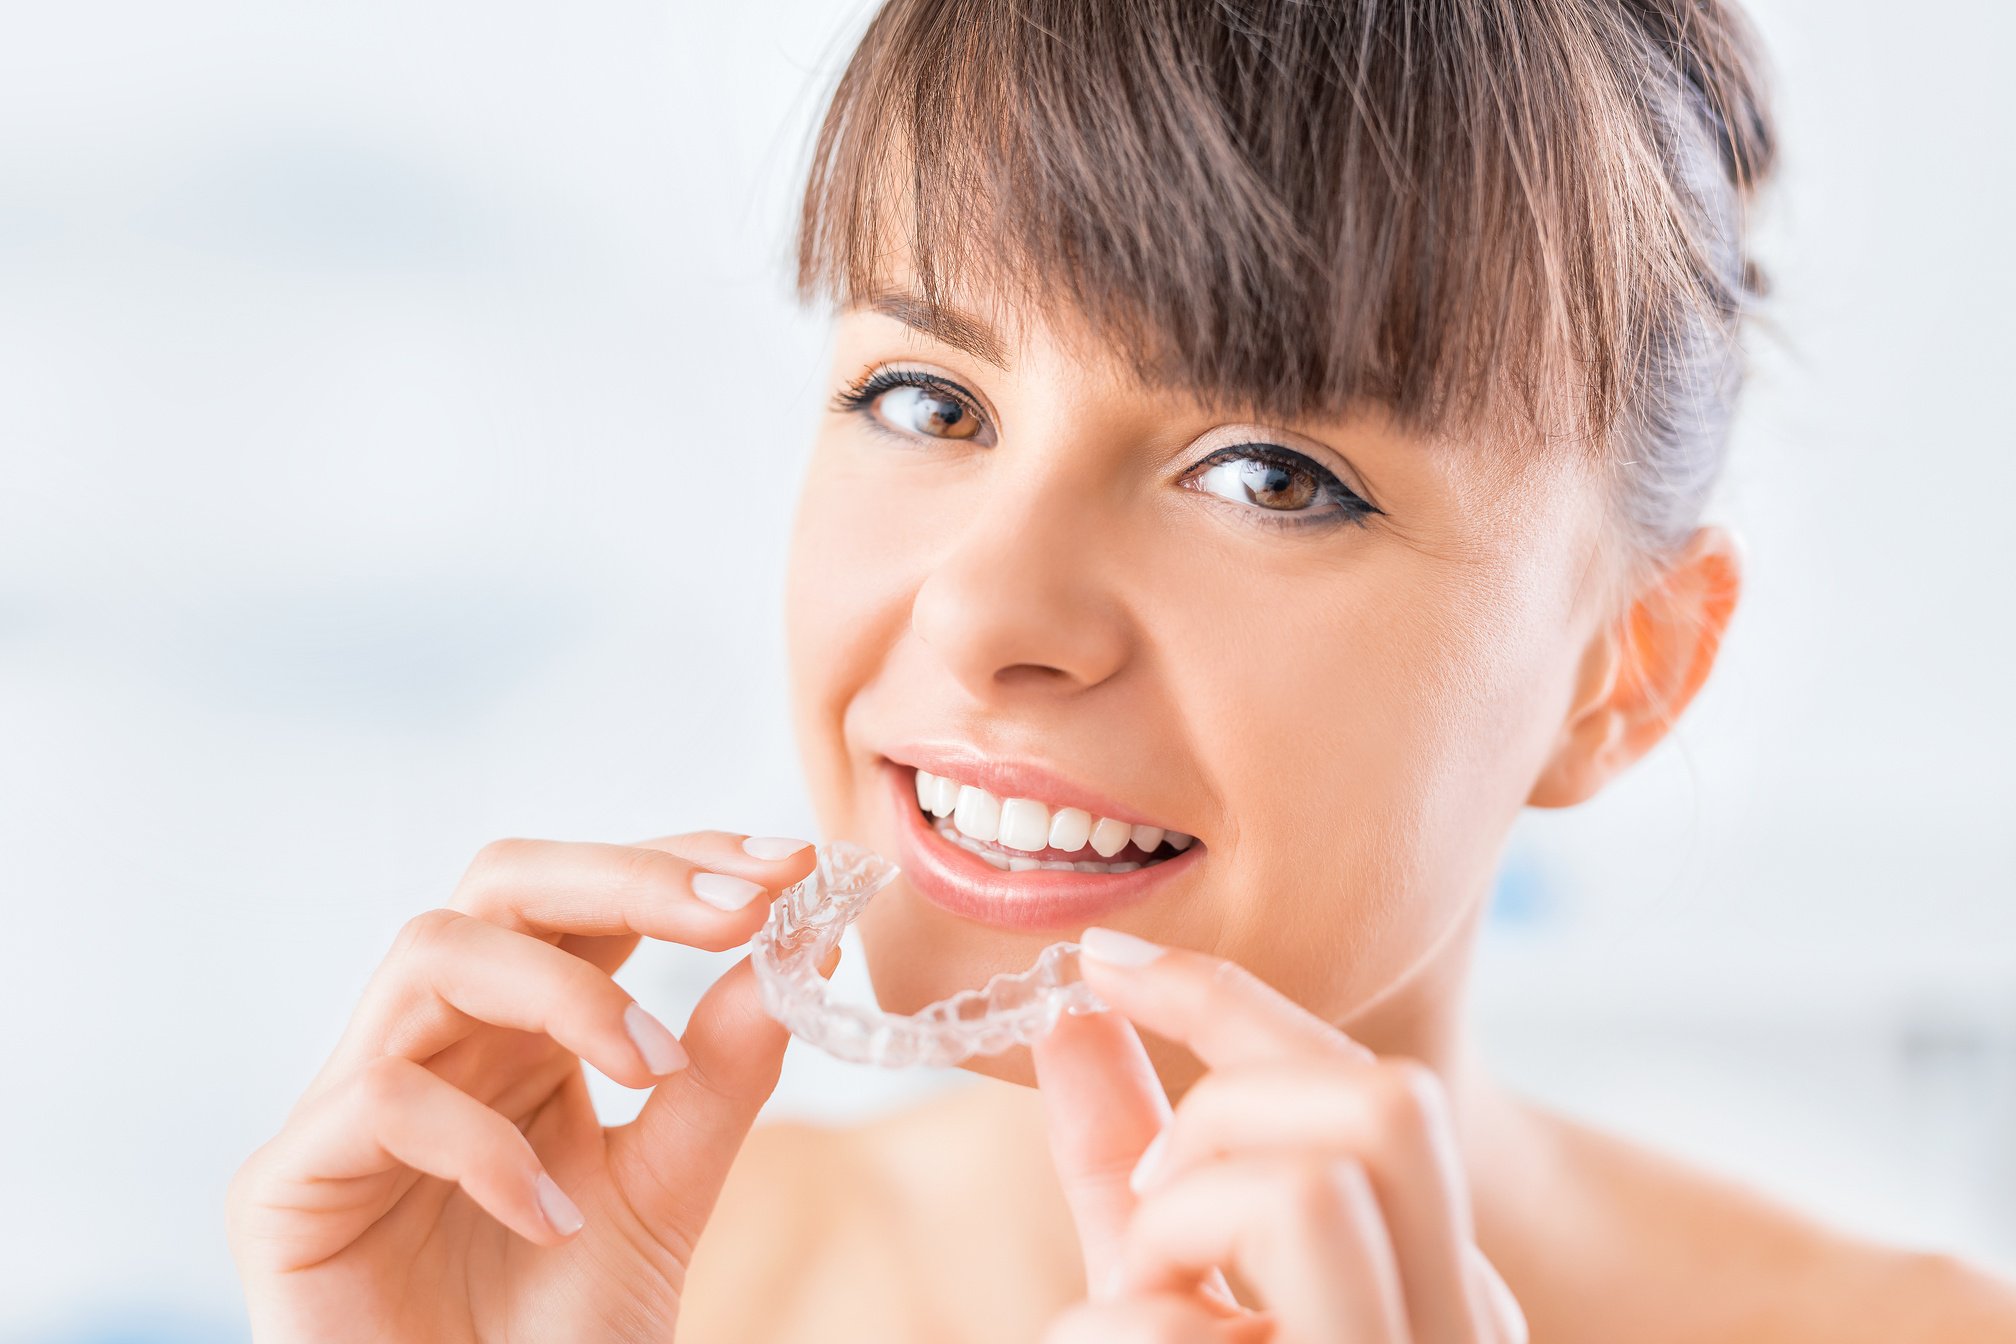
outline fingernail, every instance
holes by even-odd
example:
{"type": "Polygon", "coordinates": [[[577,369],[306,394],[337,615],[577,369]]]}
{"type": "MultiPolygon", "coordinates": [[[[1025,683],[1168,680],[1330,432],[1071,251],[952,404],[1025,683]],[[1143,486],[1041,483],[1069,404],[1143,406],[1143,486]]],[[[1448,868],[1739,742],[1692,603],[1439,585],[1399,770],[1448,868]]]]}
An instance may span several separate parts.
{"type": "Polygon", "coordinates": [[[1166,949],[1160,945],[1122,931],[1092,925],[1083,931],[1080,940],[1083,955],[1097,961],[1124,966],[1139,966],[1150,962],[1161,955],[1166,949]]]}
{"type": "Polygon", "coordinates": [[[657,1076],[664,1076],[684,1068],[689,1060],[683,1046],[671,1031],[634,1001],[624,1011],[624,1024],[627,1033],[651,1072],[657,1076]]]}
{"type": "Polygon", "coordinates": [[[1107,1267],[1100,1279],[1095,1300],[1110,1301],[1118,1297],[1125,1278],[1125,1263],[1117,1261],[1107,1267]]]}
{"type": "Polygon", "coordinates": [[[836,943],[817,968],[820,975],[829,980],[837,968],[837,964],[841,957],[842,945],[836,943]]]}
{"type": "Polygon", "coordinates": [[[800,839],[778,836],[746,837],[741,846],[747,854],[760,859],[771,860],[786,858],[807,846],[810,842],[800,839]]]}
{"type": "Polygon", "coordinates": [[[1169,1131],[1166,1125],[1144,1150],[1130,1175],[1128,1183],[1131,1190],[1138,1196],[1146,1190],[1158,1173],[1161,1159],[1167,1145],[1169,1131]]]}
{"type": "Polygon", "coordinates": [[[691,888],[699,899],[721,910],[738,910],[767,890],[758,883],[730,875],[708,872],[696,872],[691,879],[691,888]]]}
{"type": "Polygon", "coordinates": [[[537,1178],[535,1185],[536,1199],[542,1213],[555,1230],[566,1236],[570,1236],[581,1228],[585,1221],[577,1206],[543,1170],[537,1178]]]}
{"type": "Polygon", "coordinates": [[[1473,1243],[1468,1249],[1487,1285],[1487,1290],[1495,1300],[1499,1319],[1505,1327],[1508,1340],[1515,1344],[1526,1344],[1530,1336],[1530,1327],[1522,1307],[1496,1268],[1473,1243]]]}

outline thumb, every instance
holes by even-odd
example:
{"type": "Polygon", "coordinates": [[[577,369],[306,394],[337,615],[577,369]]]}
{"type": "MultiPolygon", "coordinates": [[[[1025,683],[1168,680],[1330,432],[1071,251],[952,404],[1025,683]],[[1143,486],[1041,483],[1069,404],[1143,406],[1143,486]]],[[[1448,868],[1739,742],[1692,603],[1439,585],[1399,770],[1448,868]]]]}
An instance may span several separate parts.
{"type": "MultiPolygon", "coordinates": [[[[609,1131],[609,1161],[613,1177],[629,1191],[634,1205],[654,1232],[670,1245],[690,1247],[697,1242],[743,1142],[778,1080],[790,1033],[763,1008],[751,960],[746,955],[711,985],[693,1010],[681,1039],[689,1058],[688,1066],[657,1084],[635,1120],[609,1131]]],[[[829,979],[841,954],[837,944],[819,969],[829,979]]]]}
{"type": "Polygon", "coordinates": [[[1127,1182],[1141,1155],[1172,1114],[1169,1103],[1133,1023],[1115,1011],[1061,1016],[1053,1030],[1030,1047],[1043,1102],[1052,1158],[1079,1236],[1089,1294],[1097,1297],[1111,1267],[1119,1263],[1126,1227],[1137,1201],[1127,1182]]]}

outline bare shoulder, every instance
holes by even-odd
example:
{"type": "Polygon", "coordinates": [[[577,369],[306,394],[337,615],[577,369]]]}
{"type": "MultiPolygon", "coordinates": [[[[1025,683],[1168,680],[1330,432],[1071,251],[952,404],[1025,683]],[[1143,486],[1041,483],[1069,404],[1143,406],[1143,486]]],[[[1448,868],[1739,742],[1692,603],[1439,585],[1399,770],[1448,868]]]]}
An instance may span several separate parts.
{"type": "MultiPolygon", "coordinates": [[[[1573,1286],[1584,1313],[1597,1301],[1620,1337],[1669,1341],[1713,1340],[1739,1344],[1812,1340],[1836,1344],[2016,1344],[2016,1285],[1957,1255],[1887,1244],[1833,1226],[1744,1183],[1565,1117],[1549,1115],[1569,1188],[1581,1191],[1578,1224],[1587,1230],[1586,1261],[1597,1273],[1573,1286]],[[1668,1323],[1648,1334],[1647,1318],[1668,1323]]],[[[1549,1338],[1535,1320],[1534,1339],[1549,1338]]],[[[1583,1334],[1571,1327],[1561,1338],[1583,1334]]]]}
{"type": "Polygon", "coordinates": [[[2016,1341],[2016,1284],[1962,1257],[1941,1253],[1892,1253],[1904,1262],[1899,1270],[1897,1289],[1901,1298],[1923,1304],[1918,1320],[1922,1338],[1928,1341],[2016,1341]]]}

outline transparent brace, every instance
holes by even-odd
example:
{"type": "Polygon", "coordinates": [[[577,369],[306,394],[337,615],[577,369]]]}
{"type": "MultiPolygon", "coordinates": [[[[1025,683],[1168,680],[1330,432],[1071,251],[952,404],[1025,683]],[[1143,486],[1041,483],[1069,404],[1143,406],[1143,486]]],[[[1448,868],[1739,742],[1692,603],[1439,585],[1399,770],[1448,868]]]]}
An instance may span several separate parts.
{"type": "Polygon", "coordinates": [[[1042,1038],[1063,1015],[1102,1011],[1108,1007],[1079,976],[1077,942],[1061,941],[1045,948],[1026,972],[996,974],[982,988],[965,990],[907,1016],[831,999],[831,985],[815,969],[871,898],[899,873],[899,866],[858,844],[838,839],[817,848],[818,864],[807,878],[787,889],[773,902],[766,922],[752,940],[752,958],[765,1010],[798,1037],[843,1060],[891,1067],[952,1065],[973,1055],[995,1053],[1042,1038]]]}

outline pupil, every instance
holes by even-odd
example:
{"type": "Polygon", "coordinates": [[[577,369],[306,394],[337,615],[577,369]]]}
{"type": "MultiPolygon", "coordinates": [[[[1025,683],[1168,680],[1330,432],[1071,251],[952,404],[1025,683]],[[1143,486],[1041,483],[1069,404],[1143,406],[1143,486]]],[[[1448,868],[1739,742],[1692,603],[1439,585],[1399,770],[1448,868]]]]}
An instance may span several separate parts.
{"type": "Polygon", "coordinates": [[[1256,502],[1284,503],[1291,508],[1306,503],[1313,490],[1292,490],[1295,474],[1287,467],[1272,462],[1251,462],[1245,473],[1249,492],[1255,495],[1291,493],[1287,501],[1270,501],[1260,500],[1256,502]]]}

